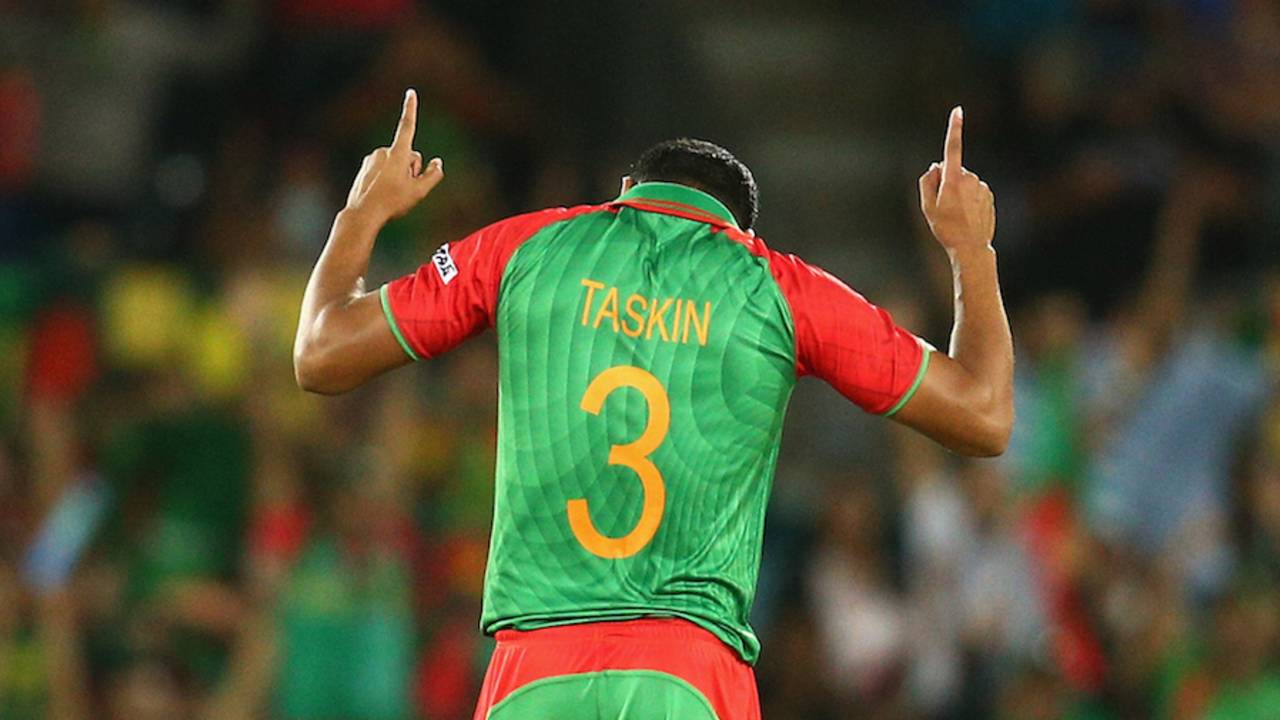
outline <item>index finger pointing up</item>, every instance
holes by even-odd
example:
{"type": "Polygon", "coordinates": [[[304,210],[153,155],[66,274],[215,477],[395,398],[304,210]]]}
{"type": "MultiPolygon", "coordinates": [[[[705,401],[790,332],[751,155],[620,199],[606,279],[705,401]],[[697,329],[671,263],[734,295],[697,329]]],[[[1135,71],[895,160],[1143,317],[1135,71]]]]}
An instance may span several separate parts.
{"type": "Polygon", "coordinates": [[[942,167],[945,175],[954,175],[959,174],[963,167],[962,158],[962,139],[963,109],[958,106],[952,110],[949,119],[945,142],[942,167]]]}
{"type": "Polygon", "coordinates": [[[416,128],[417,104],[416,92],[412,89],[407,89],[401,117],[398,123],[394,138],[391,145],[392,151],[403,153],[411,150],[416,128]]]}

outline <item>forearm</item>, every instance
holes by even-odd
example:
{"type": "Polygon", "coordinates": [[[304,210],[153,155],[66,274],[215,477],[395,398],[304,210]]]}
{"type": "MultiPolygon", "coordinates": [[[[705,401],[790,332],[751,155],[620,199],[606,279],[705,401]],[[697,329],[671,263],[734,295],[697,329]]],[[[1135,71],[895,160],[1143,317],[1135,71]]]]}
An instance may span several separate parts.
{"type": "Polygon", "coordinates": [[[1137,299],[1137,322],[1132,324],[1131,330],[1141,335],[1140,345],[1145,346],[1148,354],[1154,353],[1154,348],[1162,343],[1182,317],[1192,285],[1203,219],[1201,209],[1196,202],[1174,195],[1158,218],[1156,242],[1151,262],[1137,299]]]}
{"type": "Polygon", "coordinates": [[[82,645],[79,611],[68,590],[64,589],[37,600],[38,620],[46,672],[49,679],[49,716],[61,720],[80,720],[89,716],[86,700],[89,691],[86,665],[82,645]]]}
{"type": "MultiPolygon", "coordinates": [[[[328,240],[312,272],[303,298],[294,348],[295,371],[303,387],[315,384],[306,381],[309,376],[315,376],[319,369],[332,366],[336,356],[345,352],[348,346],[358,341],[358,334],[346,327],[344,313],[356,302],[365,296],[364,281],[375,240],[382,223],[349,208],[337,214],[328,240]]],[[[323,391],[326,388],[307,388],[323,391]]]]}
{"type": "Polygon", "coordinates": [[[976,408],[1003,426],[1011,425],[1013,392],[1013,353],[1011,332],[999,288],[996,252],[988,247],[955,249],[949,251],[953,274],[954,298],[954,321],[949,355],[969,373],[972,383],[972,399],[976,408]]]}
{"type": "Polygon", "coordinates": [[[338,213],[325,246],[311,274],[303,299],[299,326],[298,343],[314,326],[325,309],[346,304],[364,293],[364,281],[376,237],[382,226],[356,211],[347,209],[338,213]]]}

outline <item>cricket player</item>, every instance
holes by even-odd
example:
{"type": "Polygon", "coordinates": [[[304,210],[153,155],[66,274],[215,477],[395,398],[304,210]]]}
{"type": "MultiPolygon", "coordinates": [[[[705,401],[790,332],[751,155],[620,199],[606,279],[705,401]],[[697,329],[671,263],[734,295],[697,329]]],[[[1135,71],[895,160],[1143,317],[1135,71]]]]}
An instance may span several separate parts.
{"type": "Polygon", "coordinates": [[[931,231],[950,258],[954,274],[955,318],[949,353],[936,351],[832,275],[796,257],[772,250],[754,232],[758,191],[750,171],[727,150],[705,141],[667,141],[643,153],[611,202],[547,209],[504,219],[439,248],[417,271],[367,292],[363,279],[380,228],[424,199],[445,176],[441,159],[426,160],[413,148],[418,98],[409,90],[393,143],[366,156],[305,290],[294,350],[296,379],[304,390],[327,394],[348,391],[393,368],[436,357],[489,327],[495,327],[500,362],[496,500],[483,600],[482,630],[497,637],[475,719],[642,720],[664,718],[751,720],[760,716],[753,670],[761,646],[748,621],[760,560],[763,526],[788,401],[798,377],[816,375],[865,411],[893,418],[963,455],[998,455],[1005,448],[1012,426],[1012,343],[996,276],[994,198],[988,186],[962,165],[963,110],[950,114],[943,156],[919,178],[920,204],[931,231]]]}

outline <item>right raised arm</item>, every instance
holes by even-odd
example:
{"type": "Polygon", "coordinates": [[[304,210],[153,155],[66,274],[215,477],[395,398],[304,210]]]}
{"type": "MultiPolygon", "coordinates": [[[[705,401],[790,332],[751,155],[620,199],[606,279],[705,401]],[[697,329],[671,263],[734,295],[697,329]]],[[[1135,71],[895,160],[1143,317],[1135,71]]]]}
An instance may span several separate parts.
{"type": "Polygon", "coordinates": [[[920,178],[921,207],[932,233],[947,252],[952,266],[954,290],[954,322],[949,353],[935,353],[915,392],[894,416],[896,420],[925,434],[957,453],[979,456],[997,456],[1006,449],[1013,422],[1013,354],[1011,333],[1000,293],[995,252],[991,245],[995,226],[994,197],[988,185],[962,166],[962,110],[956,107],[950,116],[942,164],[935,163],[920,178]]]}

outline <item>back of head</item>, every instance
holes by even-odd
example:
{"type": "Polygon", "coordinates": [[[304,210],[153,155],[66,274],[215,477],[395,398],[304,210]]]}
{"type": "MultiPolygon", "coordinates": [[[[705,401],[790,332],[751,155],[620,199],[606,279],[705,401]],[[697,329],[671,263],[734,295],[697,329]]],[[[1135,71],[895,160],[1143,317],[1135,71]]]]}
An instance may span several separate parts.
{"type": "Polygon", "coordinates": [[[733,214],[740,228],[747,231],[753,227],[758,215],[758,188],[750,170],[728,150],[711,142],[689,138],[680,138],[662,142],[646,150],[635,163],[630,174],[635,182],[663,181],[687,185],[709,193],[724,204],[733,214]]]}

